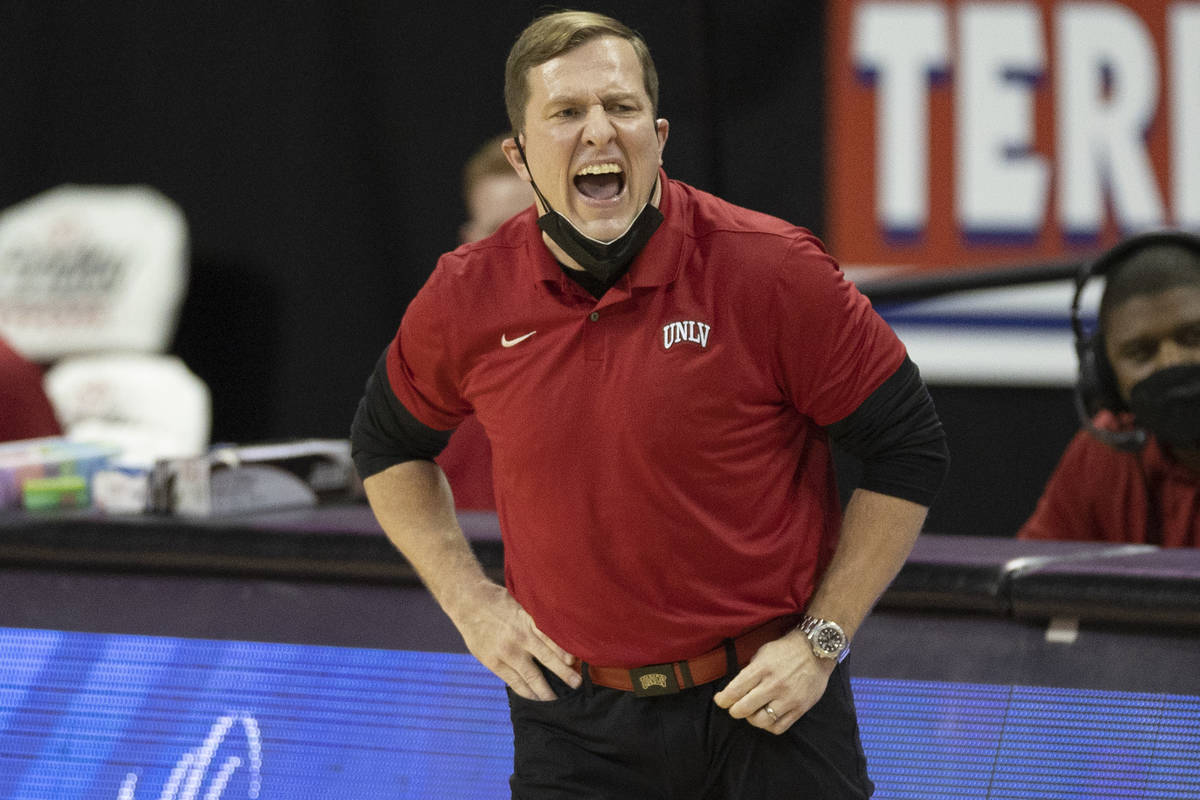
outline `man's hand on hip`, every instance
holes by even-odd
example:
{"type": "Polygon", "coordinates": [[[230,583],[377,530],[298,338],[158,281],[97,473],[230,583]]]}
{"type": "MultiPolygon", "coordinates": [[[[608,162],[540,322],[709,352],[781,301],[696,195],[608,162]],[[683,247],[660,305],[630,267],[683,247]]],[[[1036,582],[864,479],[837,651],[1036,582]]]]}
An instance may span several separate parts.
{"type": "Polygon", "coordinates": [[[573,688],[580,686],[581,677],[573,668],[574,658],[538,629],[530,616],[512,597],[504,587],[486,580],[473,590],[471,601],[465,611],[455,616],[454,620],[469,650],[480,662],[508,685],[516,694],[527,699],[546,701],[553,700],[556,696],[535,661],[539,662],[573,688]]]}

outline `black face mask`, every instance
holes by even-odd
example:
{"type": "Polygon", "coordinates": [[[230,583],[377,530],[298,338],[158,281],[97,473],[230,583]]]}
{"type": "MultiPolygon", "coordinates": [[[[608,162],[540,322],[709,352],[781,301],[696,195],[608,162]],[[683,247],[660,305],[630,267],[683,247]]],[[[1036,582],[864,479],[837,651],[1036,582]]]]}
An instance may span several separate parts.
{"type": "Polygon", "coordinates": [[[1137,424],[1150,430],[1162,441],[1175,447],[1187,449],[1200,448],[1200,363],[1168,367],[1152,374],[1132,387],[1130,394],[1130,406],[1137,424]]]}
{"type": "MultiPolygon", "coordinates": [[[[644,247],[663,221],[663,216],[648,200],[654,196],[653,185],[646,203],[625,232],[617,238],[609,242],[601,242],[582,233],[563,216],[553,209],[532,180],[531,175],[531,185],[548,212],[537,219],[539,228],[569,256],[589,273],[607,285],[627,267],[644,247]]],[[[515,142],[528,170],[528,163],[518,138],[515,142]]]]}
{"type": "Polygon", "coordinates": [[[564,217],[547,205],[549,211],[538,219],[538,226],[566,253],[588,272],[607,285],[628,266],[650,239],[664,219],[658,209],[647,203],[623,235],[610,242],[601,242],[583,234],[564,217]]]}

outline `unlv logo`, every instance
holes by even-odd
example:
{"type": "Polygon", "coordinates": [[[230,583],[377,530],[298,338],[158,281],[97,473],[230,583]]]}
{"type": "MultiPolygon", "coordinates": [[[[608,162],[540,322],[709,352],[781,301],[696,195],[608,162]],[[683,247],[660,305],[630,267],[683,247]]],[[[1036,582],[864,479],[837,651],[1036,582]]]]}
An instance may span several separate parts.
{"type": "Polygon", "coordinates": [[[663,348],[669,350],[673,345],[683,342],[689,342],[697,344],[702,348],[706,348],[711,326],[701,322],[689,320],[670,323],[664,326],[662,330],[663,336],[663,348]]]}

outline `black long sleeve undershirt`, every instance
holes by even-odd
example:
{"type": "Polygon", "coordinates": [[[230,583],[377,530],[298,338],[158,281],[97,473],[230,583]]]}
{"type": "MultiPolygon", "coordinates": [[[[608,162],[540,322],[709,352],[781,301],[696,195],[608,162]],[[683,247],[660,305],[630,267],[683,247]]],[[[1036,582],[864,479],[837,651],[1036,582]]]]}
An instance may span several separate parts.
{"type": "Polygon", "coordinates": [[[843,419],[826,427],[826,431],[838,446],[862,461],[863,469],[859,487],[929,506],[940,488],[948,468],[949,454],[944,431],[931,398],[915,364],[907,356],[901,366],[853,412],[843,419]]]}
{"type": "Polygon", "coordinates": [[[359,402],[351,427],[351,444],[352,456],[360,477],[364,479],[402,462],[416,460],[431,460],[445,448],[453,430],[442,431],[427,426],[414,417],[395,395],[389,384],[386,366],[387,348],[385,348],[367,381],[363,398],[359,402]]]}

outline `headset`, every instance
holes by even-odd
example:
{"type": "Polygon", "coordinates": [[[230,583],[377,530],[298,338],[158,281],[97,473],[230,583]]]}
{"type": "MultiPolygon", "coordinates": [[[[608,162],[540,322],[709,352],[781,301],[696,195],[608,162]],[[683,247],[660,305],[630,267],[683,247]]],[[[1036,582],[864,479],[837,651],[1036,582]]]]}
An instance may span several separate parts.
{"type": "Polygon", "coordinates": [[[1085,286],[1091,278],[1103,276],[1142,249],[1156,245],[1171,244],[1187,248],[1200,256],[1200,237],[1179,231],[1164,230],[1144,233],[1126,239],[1094,260],[1083,265],[1076,277],[1070,317],[1079,365],[1079,373],[1075,388],[1075,403],[1077,412],[1084,427],[1100,440],[1120,450],[1138,451],[1146,444],[1148,433],[1141,428],[1119,431],[1100,429],[1091,420],[1102,409],[1117,412],[1129,411],[1127,405],[1121,397],[1115,375],[1107,357],[1101,320],[1097,320],[1094,330],[1086,331],[1079,307],[1085,286]]]}

